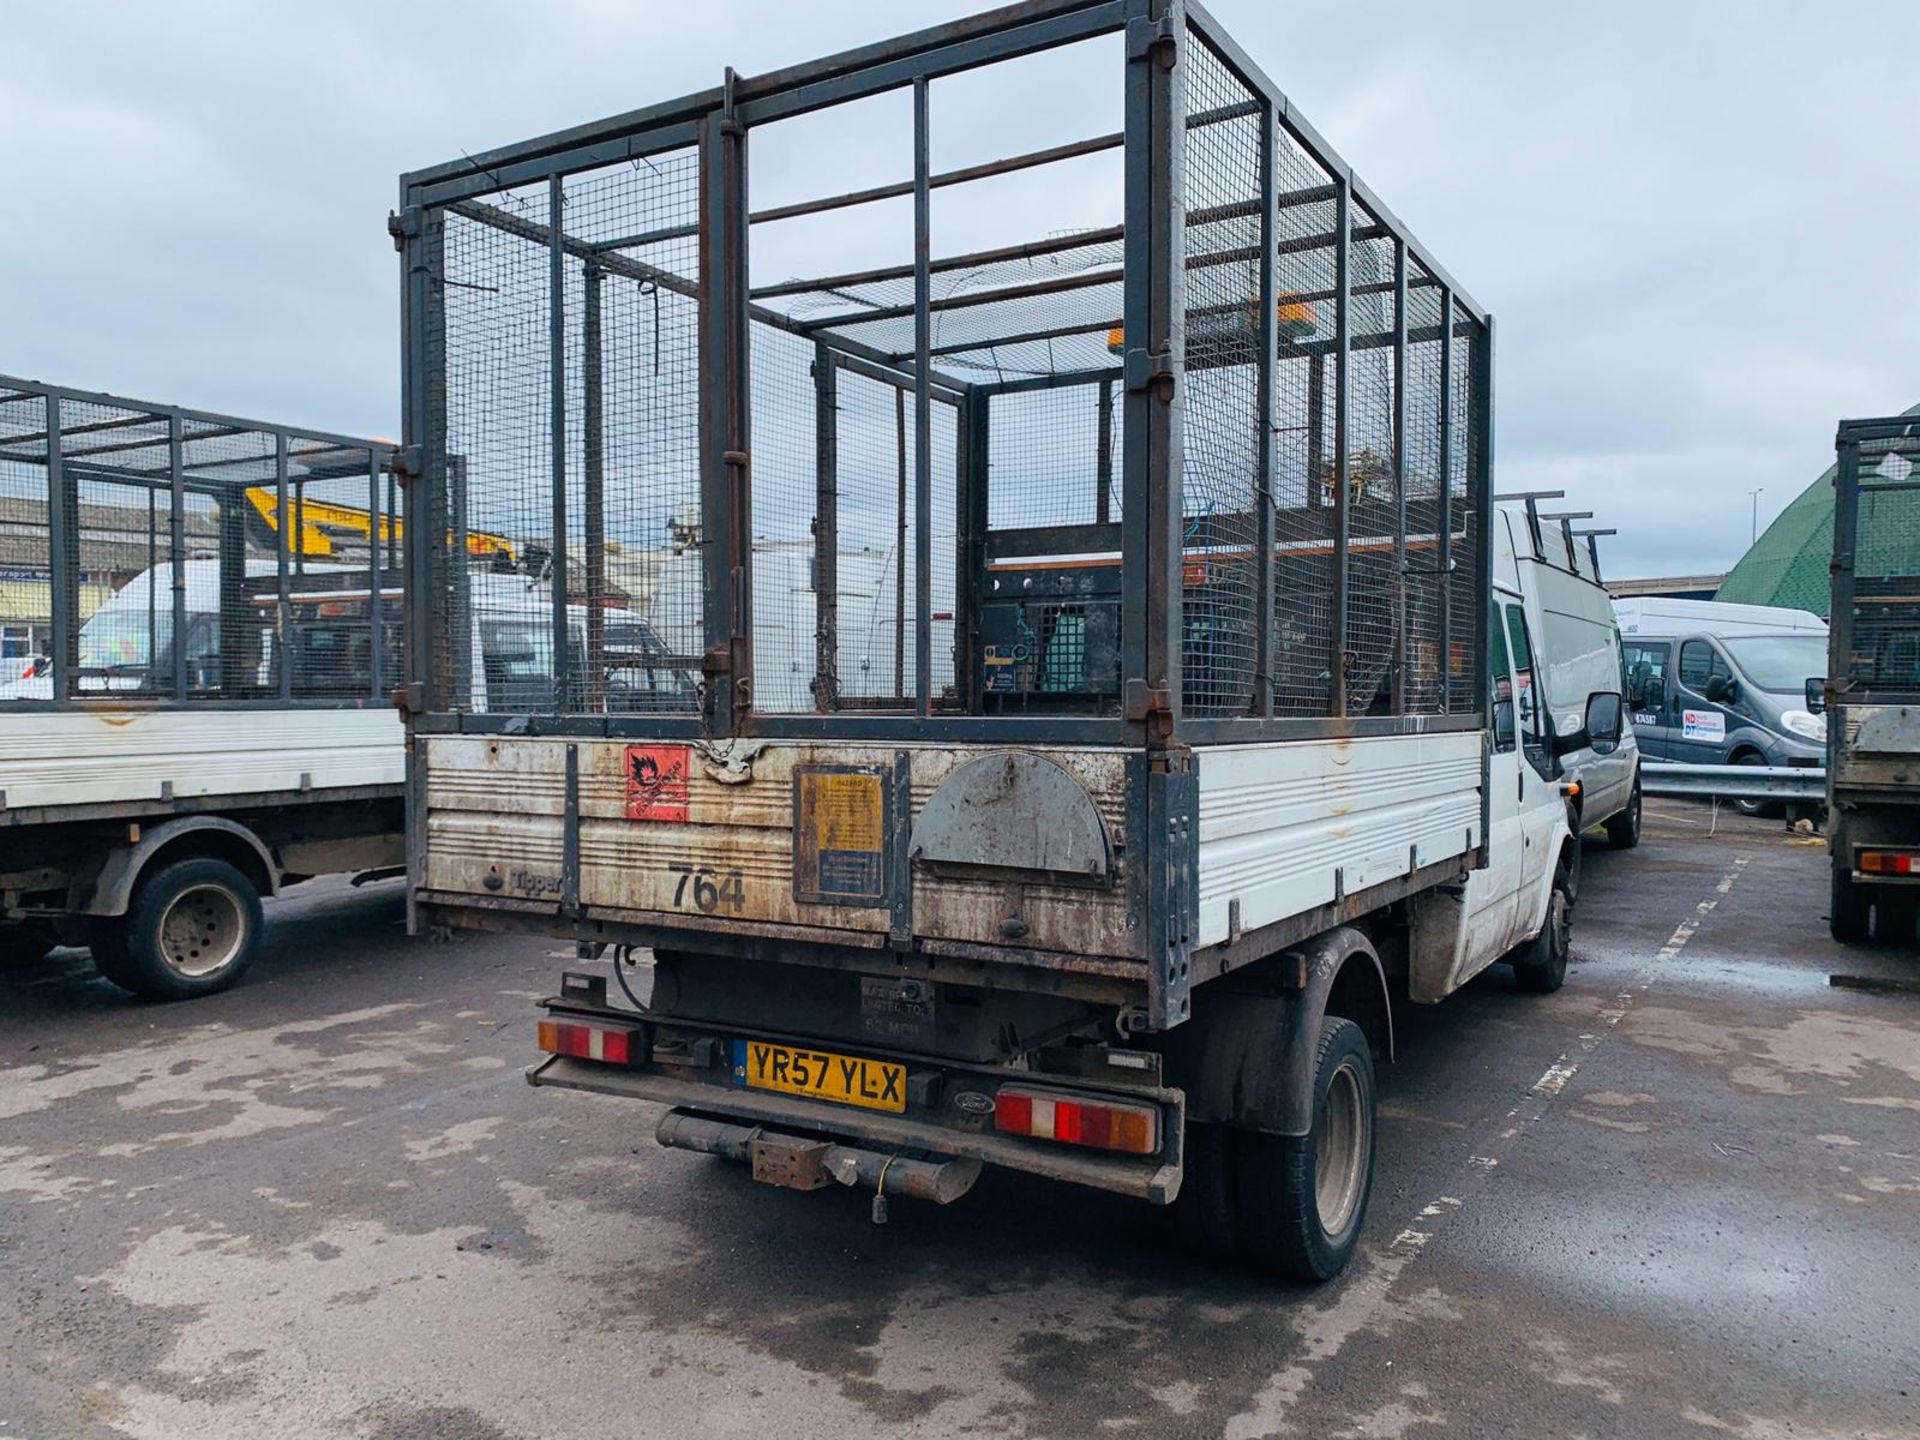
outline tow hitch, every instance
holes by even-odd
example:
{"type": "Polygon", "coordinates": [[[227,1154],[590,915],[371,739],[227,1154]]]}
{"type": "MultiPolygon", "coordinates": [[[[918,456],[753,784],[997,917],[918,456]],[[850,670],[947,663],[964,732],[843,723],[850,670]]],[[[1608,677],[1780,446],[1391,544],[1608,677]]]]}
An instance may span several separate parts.
{"type": "Polygon", "coordinates": [[[798,1190],[815,1190],[835,1182],[848,1187],[871,1188],[874,1192],[874,1223],[886,1223],[888,1197],[901,1196],[947,1205],[968,1193],[982,1169],[979,1159],[879,1151],[834,1141],[727,1122],[676,1109],[665,1114],[656,1135],[660,1145],[749,1162],[756,1182],[798,1190]]]}

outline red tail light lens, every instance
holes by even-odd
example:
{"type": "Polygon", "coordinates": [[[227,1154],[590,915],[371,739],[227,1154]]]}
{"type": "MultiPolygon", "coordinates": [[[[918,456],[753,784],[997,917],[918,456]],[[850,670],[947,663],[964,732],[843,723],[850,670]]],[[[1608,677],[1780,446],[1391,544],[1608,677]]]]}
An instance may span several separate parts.
{"type": "Polygon", "coordinates": [[[540,1049],[551,1054],[618,1065],[637,1063],[645,1058],[641,1032],[631,1028],[546,1019],[538,1022],[538,1044],[540,1049]]]}
{"type": "Polygon", "coordinates": [[[1097,1101],[1069,1094],[1009,1087],[998,1092],[995,1111],[995,1128],[1003,1133],[1073,1145],[1138,1154],[1153,1154],[1159,1150],[1159,1111],[1153,1106],[1097,1101]]]}
{"type": "Polygon", "coordinates": [[[1920,857],[1908,852],[1878,851],[1861,851],[1858,857],[1858,868],[1865,873],[1896,875],[1909,875],[1917,873],[1916,862],[1920,857]]]}

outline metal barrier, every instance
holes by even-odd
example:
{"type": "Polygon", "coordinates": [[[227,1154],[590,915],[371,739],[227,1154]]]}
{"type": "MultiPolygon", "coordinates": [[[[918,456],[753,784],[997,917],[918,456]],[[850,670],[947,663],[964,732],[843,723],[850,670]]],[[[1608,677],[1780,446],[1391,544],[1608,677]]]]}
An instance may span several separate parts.
{"type": "Polygon", "coordinates": [[[1695,764],[1642,761],[1639,770],[1643,792],[1646,796],[1824,802],[1826,795],[1826,771],[1824,767],[1769,767],[1723,764],[1695,764]]]}

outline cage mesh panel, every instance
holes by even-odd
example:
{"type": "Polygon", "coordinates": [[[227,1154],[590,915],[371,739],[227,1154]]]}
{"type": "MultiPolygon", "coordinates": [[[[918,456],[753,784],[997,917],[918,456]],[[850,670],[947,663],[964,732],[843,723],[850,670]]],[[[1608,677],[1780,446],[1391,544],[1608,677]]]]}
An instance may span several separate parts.
{"type": "Polygon", "coordinates": [[[1260,118],[1251,93],[1196,35],[1188,48],[1186,166],[1186,330],[1183,493],[1182,681],[1184,708],[1195,716],[1244,714],[1252,697],[1258,603],[1255,589],[1256,483],[1260,439],[1256,422],[1262,239],[1258,207],[1261,167],[1260,118]]]}
{"type": "Polygon", "coordinates": [[[1450,628],[1447,710],[1460,714],[1478,709],[1482,699],[1474,694],[1474,678],[1478,670],[1475,644],[1477,615],[1481,601],[1479,586],[1479,546],[1484,543],[1484,517],[1474,509],[1474,477],[1480,473],[1486,457],[1481,454],[1481,427],[1475,422],[1487,403],[1486,377],[1478,373],[1473,342],[1474,326],[1467,315],[1456,307],[1449,321],[1454,327],[1452,481],[1449,491],[1452,569],[1445,579],[1450,628]]]}
{"type": "Polygon", "coordinates": [[[817,665],[814,526],[818,489],[817,409],[813,368],[816,344],[762,321],[751,325],[752,492],[753,546],[752,568],[753,708],[764,713],[813,712],[817,665]]]}
{"type": "Polygon", "coordinates": [[[1276,716],[1317,718],[1331,709],[1330,652],[1331,640],[1334,359],[1326,352],[1335,334],[1334,302],[1335,255],[1331,240],[1336,218],[1334,201],[1321,195],[1330,182],[1326,173],[1286,132],[1279,132],[1274,158],[1276,191],[1290,200],[1277,211],[1275,282],[1279,306],[1278,359],[1275,372],[1273,501],[1275,508],[1273,686],[1276,716]]]}
{"type": "Polygon", "coordinates": [[[1441,610],[1443,586],[1439,573],[1441,521],[1439,471],[1441,413],[1439,327],[1440,293],[1410,259],[1408,277],[1404,479],[1408,528],[1407,577],[1408,675],[1405,688],[1408,713],[1435,714],[1447,708],[1447,669],[1442,656],[1441,610]]]}
{"type": "MultiPolygon", "coordinates": [[[[843,708],[902,708],[912,705],[917,676],[916,433],[914,397],[909,389],[840,368],[836,380],[838,539],[837,703],[843,708]]],[[[952,691],[954,678],[957,411],[951,403],[935,398],[931,406],[931,700],[937,706],[952,691]]]]}
{"type": "Polygon", "coordinates": [[[435,587],[443,612],[434,616],[437,680],[454,708],[543,713],[556,706],[554,657],[546,571],[552,548],[552,473],[550,409],[549,255],[544,244],[481,219],[489,211],[528,224],[545,225],[546,191],[542,189],[471,204],[446,215],[439,293],[444,339],[447,512],[453,542],[442,551],[448,579],[435,587]],[[482,668],[467,693],[452,694],[455,657],[471,645],[468,624],[477,627],[482,668]],[[498,535],[513,557],[500,571],[469,556],[474,534],[498,535]]]}
{"type": "Polygon", "coordinates": [[[1394,298],[1389,288],[1393,275],[1393,245],[1391,240],[1362,238],[1376,228],[1373,218],[1358,204],[1352,206],[1349,257],[1351,346],[1348,364],[1348,456],[1347,489],[1349,509],[1347,667],[1347,713],[1372,716],[1393,713],[1395,643],[1399,627],[1400,522],[1393,450],[1394,298]]]}
{"type": "MultiPolygon", "coordinates": [[[[294,435],[289,438],[286,519],[288,582],[283,604],[278,582],[278,555],[272,534],[248,554],[245,594],[256,627],[283,640],[264,642],[255,681],[262,686],[283,684],[292,697],[351,699],[374,694],[378,653],[378,689],[382,694],[401,678],[404,617],[401,575],[390,553],[394,535],[386,516],[390,502],[387,477],[370,474],[373,457],[367,450],[294,435]],[[374,626],[376,567],[380,600],[377,646],[374,626]]],[[[261,499],[277,517],[279,507],[272,475],[274,460],[270,446],[265,453],[261,499]]]]}
{"type": "MultiPolygon", "coordinates": [[[[931,275],[931,343],[937,368],[969,380],[993,381],[1104,368],[1114,363],[1108,334],[1119,327],[1124,302],[1120,279],[1124,250],[1120,239],[1100,238],[1059,251],[939,271],[931,275]],[[1079,333],[1010,344],[1013,337],[1066,328],[1079,333]],[[986,299],[1006,290],[1026,291],[1014,298],[986,299]],[[1034,293],[1034,287],[1066,286],[1034,293]]],[[[769,297],[761,303],[808,325],[818,325],[903,360],[914,351],[914,282],[908,276],[769,297]]]]}
{"type": "Polygon", "coordinates": [[[1861,690],[1901,695],[1920,694],[1920,577],[1915,577],[1912,557],[1920,547],[1920,490],[1865,489],[1870,486],[1913,483],[1920,468],[1920,444],[1911,439],[1892,437],[1860,441],[1857,479],[1860,486],[1854,543],[1853,629],[1848,679],[1861,690]]]}
{"type": "Polygon", "coordinates": [[[1099,450],[1100,392],[1105,387],[1113,396],[1109,438],[1111,461],[1106,519],[1118,522],[1122,513],[1117,417],[1122,409],[1117,379],[1092,384],[995,395],[989,400],[988,523],[990,530],[1092,524],[1101,518],[1099,450]]]}
{"type": "Polygon", "coordinates": [[[608,258],[570,251],[566,262],[568,298],[568,586],[572,602],[581,606],[579,645],[586,642],[585,606],[596,601],[606,611],[600,668],[587,667],[583,648],[568,708],[656,712],[688,712],[698,705],[694,682],[704,644],[699,433],[698,238],[684,233],[638,246],[617,244],[632,237],[692,227],[698,220],[699,164],[697,152],[688,150],[636,160],[566,180],[565,226],[570,240],[608,258]],[[590,596],[586,525],[588,382],[586,305],[597,296],[600,459],[604,542],[604,595],[590,596]]]}
{"type": "Polygon", "coordinates": [[[51,699],[52,690],[47,661],[53,652],[50,518],[46,398],[0,390],[0,531],[0,686],[0,696],[21,700],[51,699]]]}

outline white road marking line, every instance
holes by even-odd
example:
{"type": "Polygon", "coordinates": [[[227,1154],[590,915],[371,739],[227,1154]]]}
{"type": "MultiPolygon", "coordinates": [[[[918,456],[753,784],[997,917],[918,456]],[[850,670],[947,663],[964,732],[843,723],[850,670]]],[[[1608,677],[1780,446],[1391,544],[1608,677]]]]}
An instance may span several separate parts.
{"type": "MultiPolygon", "coordinates": [[[[1465,1206],[1464,1198],[1442,1194],[1420,1209],[1416,1217],[1426,1228],[1403,1227],[1386,1247],[1372,1256],[1368,1273],[1349,1282],[1327,1309],[1304,1316],[1299,1323],[1307,1339],[1301,1359],[1271,1377],[1247,1411],[1232,1418],[1225,1429],[1226,1440],[1252,1440],[1287,1432],[1289,1412],[1311,1382],[1320,1363],[1338,1354],[1348,1338],[1365,1327],[1405,1270],[1432,1242],[1442,1221],[1465,1206]]],[[[1558,1057],[1504,1118],[1519,1121],[1502,1129],[1487,1150],[1510,1149],[1526,1128],[1542,1116],[1563,1091],[1583,1060],[1617,1027],[1658,974],[1659,968],[1679,954],[1706,918],[1730,892],[1750,858],[1737,858],[1709,896],[1696,904],[1694,916],[1682,922],[1639,974],[1597,1011],[1595,1028],[1581,1033],[1577,1046],[1558,1057]]],[[[1499,1154],[1475,1153],[1462,1162],[1465,1172],[1491,1173],[1500,1166],[1499,1154]]]]}

